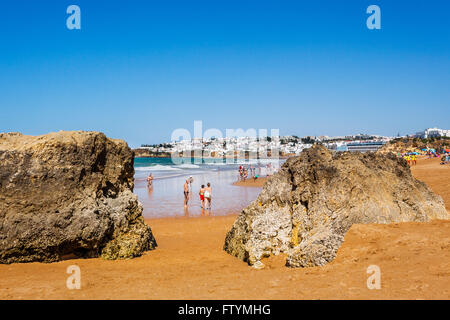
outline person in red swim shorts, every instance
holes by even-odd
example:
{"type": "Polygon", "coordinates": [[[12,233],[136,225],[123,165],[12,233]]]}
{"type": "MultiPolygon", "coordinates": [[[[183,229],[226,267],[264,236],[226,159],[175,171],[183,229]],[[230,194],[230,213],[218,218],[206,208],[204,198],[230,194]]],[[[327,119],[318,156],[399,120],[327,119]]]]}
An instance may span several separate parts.
{"type": "Polygon", "coordinates": [[[199,192],[201,205],[201,209],[204,209],[204,204],[205,196],[204,198],[205,186],[203,185],[201,185],[201,188],[199,192]]]}

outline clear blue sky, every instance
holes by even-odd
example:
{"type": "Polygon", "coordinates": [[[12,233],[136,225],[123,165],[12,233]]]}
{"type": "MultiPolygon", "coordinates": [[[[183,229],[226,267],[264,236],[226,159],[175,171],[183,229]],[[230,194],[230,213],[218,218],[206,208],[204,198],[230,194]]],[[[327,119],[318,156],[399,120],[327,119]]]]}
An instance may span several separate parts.
{"type": "Polygon", "coordinates": [[[203,120],[203,128],[253,128],[280,129],[281,135],[339,135],[363,133],[391,135],[411,133],[433,125],[450,130],[450,1],[364,1],[279,1],[247,0],[118,1],[74,0],[34,1],[3,1],[0,10],[0,131],[18,131],[28,134],[40,134],[60,130],[95,130],[105,132],[108,136],[125,139],[131,146],[168,141],[173,130],[177,128],[193,129],[193,120],[203,120]],[[66,7],[75,3],[81,7],[81,30],[67,30],[66,25],[66,7]],[[366,26],[366,9],[372,3],[381,7],[381,30],[368,30],[366,26]]]}

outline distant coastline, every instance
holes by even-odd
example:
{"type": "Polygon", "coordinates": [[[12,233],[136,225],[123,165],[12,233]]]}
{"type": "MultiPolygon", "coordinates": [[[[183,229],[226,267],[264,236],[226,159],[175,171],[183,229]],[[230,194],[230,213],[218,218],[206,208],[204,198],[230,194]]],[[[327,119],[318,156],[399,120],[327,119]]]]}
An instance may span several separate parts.
{"type": "MultiPolygon", "coordinates": [[[[411,137],[404,137],[394,138],[380,143],[371,141],[367,142],[367,140],[354,142],[346,142],[345,150],[336,144],[331,144],[318,141],[314,142],[325,145],[329,150],[336,151],[369,151],[386,152],[403,153],[418,149],[422,150],[427,149],[443,150],[448,149],[450,141],[450,137],[446,136],[434,136],[429,138],[411,137]],[[365,145],[374,145],[368,147],[365,145]]],[[[208,159],[273,159],[269,150],[267,153],[258,153],[254,151],[243,150],[237,151],[230,151],[226,154],[220,153],[216,151],[203,150],[203,152],[196,150],[190,150],[183,153],[179,152],[179,158],[208,159]],[[201,152],[201,156],[197,154],[201,152]]],[[[137,148],[133,150],[135,158],[172,158],[172,152],[168,151],[156,151],[145,148],[137,148]]],[[[286,152],[280,151],[277,159],[285,159],[297,155],[301,152],[286,152]]],[[[304,147],[305,149],[310,147],[312,144],[304,147]]]]}
{"type": "Polygon", "coordinates": [[[132,149],[132,150],[134,153],[135,158],[169,158],[171,157],[171,153],[167,152],[152,152],[148,150],[142,149],[132,149]]]}

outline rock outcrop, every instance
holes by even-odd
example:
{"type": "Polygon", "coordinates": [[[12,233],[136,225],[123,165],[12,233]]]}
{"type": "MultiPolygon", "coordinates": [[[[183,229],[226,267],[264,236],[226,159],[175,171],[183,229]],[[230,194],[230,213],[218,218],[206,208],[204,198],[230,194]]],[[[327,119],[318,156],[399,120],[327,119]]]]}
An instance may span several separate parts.
{"type": "Polygon", "coordinates": [[[0,134],[0,263],[27,262],[35,261],[50,262],[61,260],[67,256],[88,257],[102,257],[106,259],[123,259],[139,256],[144,251],[154,249],[156,244],[150,228],[145,224],[142,214],[142,207],[133,193],[134,182],[133,153],[124,141],[109,139],[104,134],[95,132],[61,132],[35,137],[14,133],[0,134]]]}
{"type": "Polygon", "coordinates": [[[344,239],[345,234],[352,224],[385,223],[413,221],[426,221],[437,218],[442,219],[450,218],[440,197],[431,192],[426,185],[413,177],[406,162],[390,154],[386,155],[371,153],[366,154],[346,152],[332,153],[322,146],[315,146],[302,152],[300,156],[289,158],[275,175],[269,178],[257,199],[243,210],[226,236],[224,250],[256,267],[262,267],[261,258],[282,253],[287,255],[286,265],[293,267],[321,266],[333,260],[344,239]]]}

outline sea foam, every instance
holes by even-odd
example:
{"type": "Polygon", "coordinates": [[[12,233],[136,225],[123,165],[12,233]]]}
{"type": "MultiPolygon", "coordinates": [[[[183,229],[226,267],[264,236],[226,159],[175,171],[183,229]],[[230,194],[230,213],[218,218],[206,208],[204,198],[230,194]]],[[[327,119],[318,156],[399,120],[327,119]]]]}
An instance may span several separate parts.
{"type": "Polygon", "coordinates": [[[136,167],[135,168],[136,171],[178,171],[182,170],[182,169],[164,165],[154,165],[154,166],[136,167]]]}

